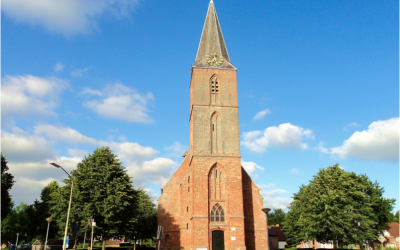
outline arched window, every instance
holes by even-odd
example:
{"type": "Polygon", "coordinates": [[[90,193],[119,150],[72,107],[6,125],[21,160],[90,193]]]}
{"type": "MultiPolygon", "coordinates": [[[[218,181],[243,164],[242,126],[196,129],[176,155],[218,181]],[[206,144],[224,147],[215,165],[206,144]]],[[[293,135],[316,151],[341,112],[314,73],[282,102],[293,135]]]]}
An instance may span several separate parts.
{"type": "Polygon", "coordinates": [[[223,208],[217,203],[213,206],[213,207],[211,211],[211,221],[224,221],[225,217],[223,208]]]}

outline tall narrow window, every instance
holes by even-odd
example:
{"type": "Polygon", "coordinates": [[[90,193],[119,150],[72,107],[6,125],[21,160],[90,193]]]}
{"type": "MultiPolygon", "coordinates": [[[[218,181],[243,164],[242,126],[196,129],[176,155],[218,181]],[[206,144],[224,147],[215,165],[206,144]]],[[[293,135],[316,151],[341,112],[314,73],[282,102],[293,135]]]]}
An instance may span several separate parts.
{"type": "Polygon", "coordinates": [[[211,116],[211,150],[213,154],[218,153],[223,153],[223,135],[222,122],[221,115],[216,112],[211,116]]]}
{"type": "Polygon", "coordinates": [[[187,229],[189,229],[189,224],[187,222],[187,229]]]}
{"type": "Polygon", "coordinates": [[[190,187],[188,187],[188,192],[190,192],[190,187]]]}
{"type": "Polygon", "coordinates": [[[213,207],[211,211],[211,221],[224,221],[225,217],[223,208],[217,203],[213,206],[213,207]]]}
{"type": "Polygon", "coordinates": [[[190,183],[190,175],[188,178],[188,183],[190,183]]]}

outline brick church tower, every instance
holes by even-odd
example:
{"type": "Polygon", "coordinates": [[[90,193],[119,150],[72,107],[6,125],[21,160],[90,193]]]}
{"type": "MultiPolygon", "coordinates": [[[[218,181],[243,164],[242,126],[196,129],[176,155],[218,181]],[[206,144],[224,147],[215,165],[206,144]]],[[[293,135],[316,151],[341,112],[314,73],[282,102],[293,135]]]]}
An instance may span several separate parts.
{"type": "Polygon", "coordinates": [[[191,70],[190,95],[190,150],[180,166],[162,190],[158,203],[158,225],[163,227],[163,238],[160,242],[160,248],[175,250],[181,249],[196,250],[268,250],[268,239],[266,219],[266,215],[263,211],[263,201],[259,188],[255,185],[241,165],[237,90],[236,69],[230,61],[213,1],[211,0],[202,33],[195,63],[191,70]]]}

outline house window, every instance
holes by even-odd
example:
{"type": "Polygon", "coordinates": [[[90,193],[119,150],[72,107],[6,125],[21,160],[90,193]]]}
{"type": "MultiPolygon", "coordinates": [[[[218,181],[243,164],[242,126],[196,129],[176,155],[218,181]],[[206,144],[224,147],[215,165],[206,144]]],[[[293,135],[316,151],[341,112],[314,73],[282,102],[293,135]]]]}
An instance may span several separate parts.
{"type": "Polygon", "coordinates": [[[190,187],[188,187],[188,192],[190,192],[190,187]]]}
{"type": "Polygon", "coordinates": [[[187,213],[189,211],[189,207],[187,205],[187,213]]]}
{"type": "Polygon", "coordinates": [[[190,183],[190,175],[188,178],[188,183],[190,183]]]}
{"type": "Polygon", "coordinates": [[[221,222],[225,220],[225,217],[223,208],[222,208],[218,203],[214,205],[211,211],[211,221],[221,221],[221,222]]]}
{"type": "Polygon", "coordinates": [[[187,222],[187,229],[189,229],[189,224],[187,222]]]}
{"type": "Polygon", "coordinates": [[[165,237],[165,243],[168,244],[169,242],[169,238],[170,238],[169,234],[166,234],[165,237]]]}

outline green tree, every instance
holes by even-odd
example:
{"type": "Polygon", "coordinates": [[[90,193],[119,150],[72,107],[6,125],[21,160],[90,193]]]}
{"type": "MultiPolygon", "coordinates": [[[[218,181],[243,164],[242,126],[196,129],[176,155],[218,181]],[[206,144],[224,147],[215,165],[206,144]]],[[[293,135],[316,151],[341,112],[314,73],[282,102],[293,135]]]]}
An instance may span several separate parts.
{"type": "Polygon", "coordinates": [[[14,178],[14,177],[11,173],[7,173],[9,169],[7,165],[7,161],[1,152],[1,220],[3,221],[11,211],[14,205],[10,196],[9,191],[15,183],[14,178]]]}
{"type": "Polygon", "coordinates": [[[148,194],[142,189],[138,189],[138,194],[139,200],[137,212],[136,217],[136,229],[131,236],[137,239],[151,239],[155,236],[157,229],[157,221],[158,211],[155,205],[152,201],[148,194]]]}
{"type": "Polygon", "coordinates": [[[398,210],[394,216],[393,218],[393,222],[395,222],[400,223],[400,210],[398,210]]]}
{"type": "Polygon", "coordinates": [[[17,237],[16,234],[19,233],[19,243],[30,243],[30,240],[26,237],[28,237],[28,224],[30,219],[28,215],[27,211],[29,207],[26,203],[22,203],[14,208],[2,222],[1,237],[2,241],[7,241],[15,243],[17,237]]]}
{"type": "MultiPolygon", "coordinates": [[[[42,189],[40,202],[39,200],[35,200],[33,204],[28,206],[26,210],[29,218],[29,222],[27,222],[28,238],[30,240],[40,239],[43,243],[46,236],[48,222],[47,224],[46,218],[51,217],[50,210],[50,200],[51,200],[50,196],[52,192],[58,191],[59,187],[57,181],[53,181],[42,189]]],[[[58,235],[59,230],[55,221],[50,223],[49,232],[49,236],[48,234],[49,239],[55,239],[58,235]]]]}
{"type": "MultiPolygon", "coordinates": [[[[105,246],[105,239],[115,235],[121,236],[133,232],[136,221],[135,214],[136,214],[138,202],[138,194],[132,185],[130,179],[121,163],[108,147],[103,147],[95,150],[93,154],[86,157],[77,165],[77,169],[72,171],[71,175],[73,179],[73,195],[70,218],[70,221],[84,221],[81,226],[80,233],[86,232],[90,232],[91,228],[87,222],[91,217],[96,221],[95,234],[103,234],[103,250],[105,246]]],[[[51,194],[51,207],[52,217],[56,219],[58,225],[63,232],[64,230],[68,207],[71,185],[71,179],[64,179],[66,185],[51,194]]]]}
{"type": "Polygon", "coordinates": [[[273,209],[273,211],[269,213],[268,214],[268,226],[269,226],[280,224],[278,225],[283,226],[286,214],[282,209],[273,209]]]}
{"type": "Polygon", "coordinates": [[[335,249],[337,245],[358,244],[364,240],[373,240],[377,239],[380,230],[386,223],[387,212],[391,210],[394,200],[382,198],[383,189],[379,188],[379,184],[370,182],[368,178],[344,171],[337,164],[326,169],[320,169],[307,186],[302,185],[298,193],[294,194],[294,199],[289,207],[290,211],[287,213],[284,224],[284,229],[289,240],[296,244],[306,241],[316,240],[320,242],[324,242],[333,241],[335,249]]]}

